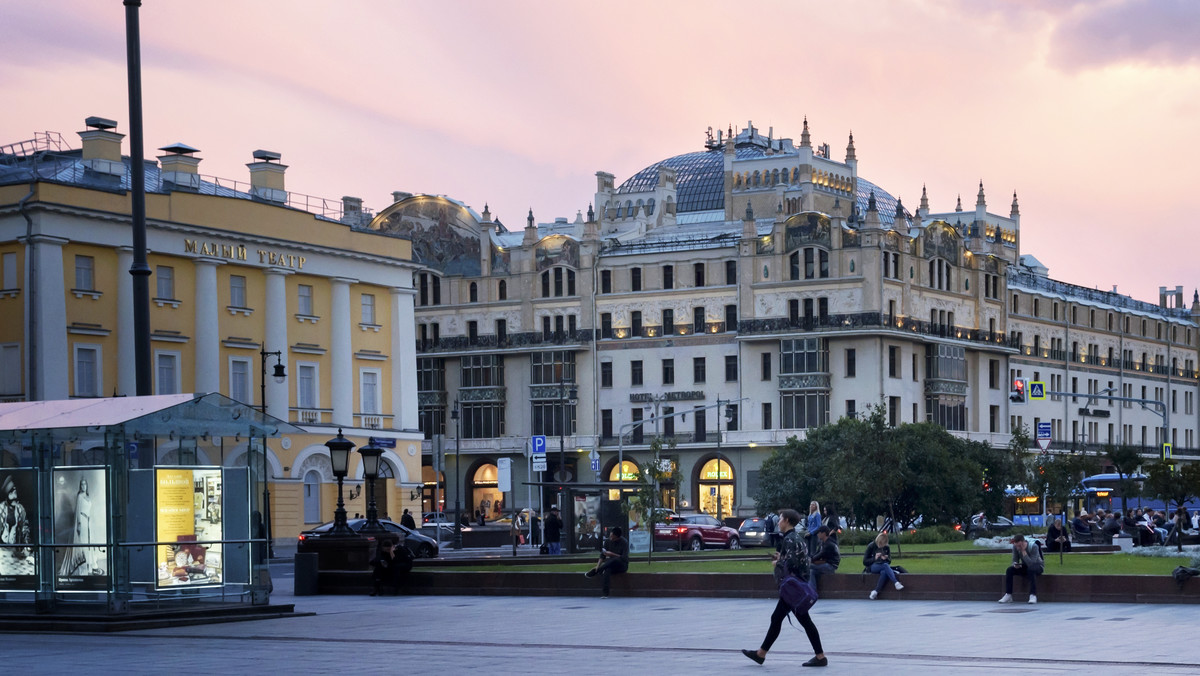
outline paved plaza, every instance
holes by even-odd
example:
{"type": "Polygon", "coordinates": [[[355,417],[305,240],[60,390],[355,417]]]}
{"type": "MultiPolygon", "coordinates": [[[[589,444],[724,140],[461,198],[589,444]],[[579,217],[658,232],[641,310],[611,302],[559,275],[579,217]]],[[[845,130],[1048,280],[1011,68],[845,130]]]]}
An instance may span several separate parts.
{"type": "MultiPolygon", "coordinates": [[[[290,565],[276,569],[276,602],[296,604],[297,610],[317,613],[312,616],[98,635],[8,635],[3,653],[5,666],[17,673],[73,673],[83,665],[101,672],[160,674],[186,667],[213,674],[264,673],[361,673],[377,670],[409,674],[512,674],[571,673],[603,675],[723,673],[794,673],[811,654],[803,632],[788,625],[763,667],[740,656],[738,648],[758,646],[774,604],[770,600],[480,597],[291,597],[290,565]]],[[[993,603],[897,601],[889,588],[880,601],[822,601],[813,610],[831,665],[821,673],[862,674],[868,670],[891,674],[989,674],[1019,668],[1025,673],[1080,674],[1196,674],[1200,668],[1193,632],[1200,623],[1200,606],[1053,604],[1001,606],[993,603]]]]}

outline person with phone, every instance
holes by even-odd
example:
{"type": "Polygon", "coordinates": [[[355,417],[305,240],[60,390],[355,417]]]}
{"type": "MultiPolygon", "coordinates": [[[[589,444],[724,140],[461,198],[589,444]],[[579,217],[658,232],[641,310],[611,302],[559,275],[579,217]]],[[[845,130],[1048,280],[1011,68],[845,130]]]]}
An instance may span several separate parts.
{"type": "Polygon", "coordinates": [[[1013,577],[1020,574],[1029,580],[1030,589],[1029,604],[1037,604],[1037,576],[1044,571],[1044,562],[1039,545],[1030,546],[1023,535],[1018,534],[1012,537],[1012,565],[1006,570],[1005,579],[1005,594],[998,602],[1003,604],[1013,602],[1013,577]]]}
{"type": "Polygon", "coordinates": [[[628,566],[628,542],[623,536],[623,530],[619,527],[613,527],[610,531],[608,539],[601,551],[600,559],[595,568],[584,573],[586,577],[594,577],[598,575],[602,577],[602,599],[609,598],[611,575],[627,572],[628,566]]]}

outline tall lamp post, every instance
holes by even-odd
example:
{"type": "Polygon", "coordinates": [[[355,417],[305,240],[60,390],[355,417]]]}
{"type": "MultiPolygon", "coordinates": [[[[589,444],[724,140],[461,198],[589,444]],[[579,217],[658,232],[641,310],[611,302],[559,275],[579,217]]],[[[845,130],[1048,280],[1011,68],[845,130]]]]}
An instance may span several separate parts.
{"type": "MultiPolygon", "coordinates": [[[[563,486],[569,478],[565,461],[565,432],[567,424],[566,405],[567,401],[577,398],[577,391],[576,387],[567,388],[565,368],[565,364],[559,380],[560,438],[560,456],[559,469],[556,477],[560,483],[558,488],[559,498],[559,508],[565,510],[566,506],[563,502],[563,486]]],[[[567,533],[563,530],[560,535],[560,540],[565,541],[567,533]]]]}
{"type": "MultiPolygon", "coordinates": [[[[282,384],[286,379],[286,371],[284,366],[281,362],[282,351],[268,351],[260,348],[260,410],[263,415],[267,415],[266,390],[266,365],[267,357],[274,356],[277,361],[273,368],[273,377],[276,383],[282,384]]],[[[266,437],[264,431],[263,442],[263,461],[264,465],[263,480],[263,513],[268,550],[268,558],[274,558],[271,514],[270,509],[269,474],[268,470],[266,437]]]]}
{"type": "Polygon", "coordinates": [[[460,402],[455,398],[451,413],[451,418],[455,422],[456,434],[455,473],[456,479],[454,537],[452,545],[452,549],[462,549],[461,492],[462,487],[460,474],[461,436],[460,402]]]}
{"type": "Polygon", "coordinates": [[[366,522],[360,530],[361,533],[380,532],[385,530],[379,522],[375,494],[375,482],[378,477],[383,449],[375,445],[372,438],[367,445],[359,448],[358,451],[362,457],[364,472],[364,478],[367,482],[368,500],[366,516],[366,522]]]}
{"type": "Polygon", "coordinates": [[[716,451],[717,471],[716,481],[717,485],[716,501],[717,515],[718,520],[722,520],[722,456],[721,451],[722,431],[720,428],[720,417],[723,416],[727,424],[732,421],[734,413],[727,401],[723,402],[719,397],[717,401],[718,407],[718,422],[716,451]],[[724,404],[724,412],[721,411],[721,404],[724,404]]]}
{"type": "Polygon", "coordinates": [[[347,473],[350,452],[355,445],[344,437],[341,428],[339,428],[338,435],[324,444],[330,451],[332,470],[338,482],[338,493],[337,506],[335,512],[334,524],[329,534],[331,536],[353,536],[353,532],[348,526],[343,497],[343,481],[347,473]]]}

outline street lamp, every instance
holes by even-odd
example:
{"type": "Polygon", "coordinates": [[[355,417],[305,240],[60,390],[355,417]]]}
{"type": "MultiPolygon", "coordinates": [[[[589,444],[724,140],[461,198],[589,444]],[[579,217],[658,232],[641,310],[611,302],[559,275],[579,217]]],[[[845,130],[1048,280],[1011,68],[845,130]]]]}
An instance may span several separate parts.
{"type": "MultiPolygon", "coordinates": [[[[282,384],[286,379],[286,371],[284,366],[281,362],[282,351],[268,351],[260,348],[260,408],[263,415],[267,415],[267,407],[265,395],[266,383],[266,361],[268,356],[274,356],[277,361],[273,368],[273,377],[276,383],[282,384]]],[[[272,525],[270,509],[269,474],[267,470],[267,449],[265,432],[264,430],[263,443],[263,462],[264,466],[263,479],[263,513],[265,525],[268,551],[268,558],[274,558],[273,546],[272,525]]]]}
{"type": "MultiPolygon", "coordinates": [[[[716,505],[717,509],[717,519],[721,521],[722,515],[722,505],[721,501],[722,493],[722,465],[721,444],[722,432],[720,428],[720,418],[718,418],[717,441],[716,449],[717,473],[716,479],[717,485],[716,505]]],[[[717,403],[719,412],[723,402],[725,407],[723,415],[728,429],[728,423],[732,422],[734,416],[734,412],[729,402],[724,402],[718,397],[717,403]]]]}
{"type": "Polygon", "coordinates": [[[330,451],[332,470],[338,482],[338,493],[337,506],[335,513],[334,524],[329,534],[331,536],[348,536],[353,535],[353,531],[348,527],[343,498],[343,480],[347,474],[350,451],[354,448],[354,443],[344,438],[341,427],[339,428],[338,435],[324,444],[330,451]]]}
{"type": "Polygon", "coordinates": [[[383,449],[375,445],[374,440],[370,439],[367,445],[359,448],[359,452],[362,457],[365,478],[368,490],[366,522],[359,532],[377,532],[386,530],[379,524],[375,493],[375,482],[378,477],[383,449]]]}
{"type": "MultiPolygon", "coordinates": [[[[567,400],[574,400],[578,394],[578,390],[574,386],[567,388],[565,368],[565,362],[564,367],[560,374],[559,382],[560,438],[560,456],[559,469],[556,477],[560,483],[558,488],[560,509],[565,509],[562,498],[563,485],[569,478],[565,461],[565,432],[567,424],[566,406],[567,400]]],[[[566,534],[564,530],[559,537],[565,542],[566,534]]]]}
{"type": "Polygon", "coordinates": [[[450,416],[455,423],[456,435],[455,471],[456,479],[454,537],[452,545],[452,549],[462,549],[461,497],[462,486],[461,481],[459,456],[461,455],[461,431],[460,402],[455,398],[450,416]]]}

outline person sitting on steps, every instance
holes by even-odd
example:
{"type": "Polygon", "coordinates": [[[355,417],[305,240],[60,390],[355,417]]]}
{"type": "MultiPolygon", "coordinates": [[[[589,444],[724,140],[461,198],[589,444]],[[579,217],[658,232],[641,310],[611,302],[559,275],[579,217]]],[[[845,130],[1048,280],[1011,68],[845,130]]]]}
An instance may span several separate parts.
{"type": "Polygon", "coordinates": [[[864,567],[880,576],[874,590],[870,593],[869,598],[875,600],[887,581],[891,581],[897,591],[905,588],[897,579],[895,572],[891,567],[889,537],[887,532],[883,531],[878,534],[873,542],[868,546],[863,558],[864,567]]]}
{"type": "Polygon", "coordinates": [[[1013,577],[1019,574],[1024,576],[1029,580],[1030,594],[1028,602],[1032,604],[1037,604],[1037,576],[1044,571],[1044,562],[1039,545],[1030,546],[1023,535],[1018,534],[1012,537],[1012,564],[1005,572],[1005,593],[998,603],[1012,603],[1013,577]]]}
{"type": "Polygon", "coordinates": [[[601,552],[600,560],[594,568],[584,573],[589,578],[599,575],[602,577],[602,599],[609,598],[611,574],[625,573],[628,568],[628,541],[622,537],[623,530],[619,527],[613,527],[610,531],[609,538],[601,552]]]}

